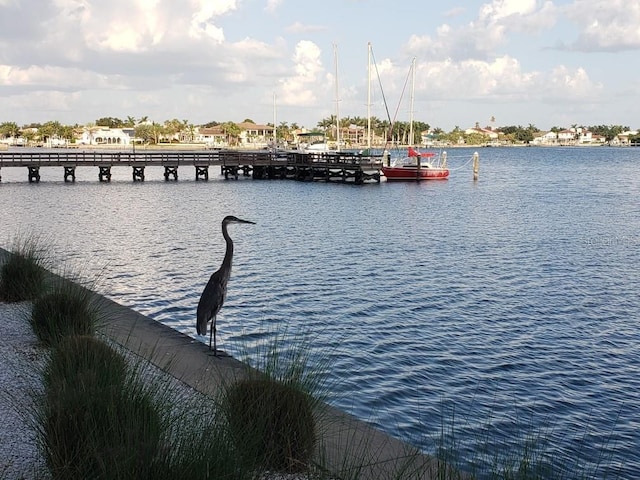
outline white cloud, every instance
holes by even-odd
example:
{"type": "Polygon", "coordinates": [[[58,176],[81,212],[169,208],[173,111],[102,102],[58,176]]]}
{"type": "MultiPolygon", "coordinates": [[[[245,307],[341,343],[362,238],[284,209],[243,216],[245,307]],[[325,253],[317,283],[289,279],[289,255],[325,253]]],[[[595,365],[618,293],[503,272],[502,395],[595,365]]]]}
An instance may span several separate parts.
{"type": "Polygon", "coordinates": [[[450,60],[417,66],[416,87],[423,97],[438,99],[457,99],[461,97],[469,99],[481,99],[486,102],[523,102],[532,100],[549,101],[560,99],[564,101],[591,101],[599,96],[603,86],[592,81],[586,71],[582,68],[570,69],[564,66],[557,67],[548,73],[540,72],[524,72],[517,59],[507,56],[501,56],[490,62],[471,60],[456,62],[450,60]]]}
{"type": "Polygon", "coordinates": [[[317,100],[317,93],[316,89],[321,80],[324,75],[324,70],[321,59],[321,50],[316,44],[310,41],[301,41],[296,46],[293,58],[295,74],[281,81],[280,93],[278,94],[279,102],[284,105],[305,106],[310,106],[315,104],[317,100]]]}
{"type": "Polygon", "coordinates": [[[282,3],[282,0],[267,0],[267,3],[265,7],[265,11],[269,13],[273,13],[279,8],[282,3]]]}
{"type": "Polygon", "coordinates": [[[191,19],[191,23],[189,31],[190,36],[197,38],[208,38],[218,43],[222,43],[225,39],[223,29],[215,25],[216,18],[233,11],[237,9],[237,5],[235,0],[219,0],[215,1],[207,0],[195,0],[197,8],[191,19]]]}
{"type": "Polygon", "coordinates": [[[552,1],[530,0],[494,0],[490,3],[484,4],[480,10],[477,25],[480,27],[494,28],[499,26],[505,32],[512,31],[533,33],[550,28],[557,22],[557,9],[552,1]]]}
{"type": "MultiPolygon", "coordinates": [[[[410,57],[418,57],[416,101],[445,104],[439,114],[452,116],[451,105],[461,106],[463,119],[472,103],[476,108],[493,103],[523,114],[523,123],[534,109],[577,109],[606,100],[613,116],[624,110],[612,103],[624,95],[628,105],[638,89],[619,64],[632,64],[632,54],[610,55],[576,55],[574,51],[609,51],[640,48],[640,4],[615,0],[561,0],[574,3],[564,7],[545,0],[485,0],[474,13],[466,6],[420,18],[389,19],[389,25],[399,25],[396,44],[387,40],[388,32],[361,28],[350,23],[347,15],[337,16],[319,4],[288,3],[284,9],[284,0],[267,0],[253,3],[236,0],[109,0],[0,0],[0,85],[0,109],[26,121],[43,120],[41,113],[59,105],[61,114],[74,123],[107,115],[149,115],[158,121],[169,115],[231,120],[236,114],[262,121],[271,117],[273,91],[277,92],[279,118],[310,125],[335,109],[335,89],[330,44],[340,43],[340,112],[342,116],[364,114],[366,99],[364,44],[370,39],[385,55],[377,64],[387,102],[392,109],[406,86],[410,57]],[[545,47],[564,40],[568,46],[561,54],[545,47]],[[30,94],[43,103],[30,104],[30,94]],[[16,107],[33,104],[33,110],[16,107]],[[403,49],[401,35],[408,40],[403,49]]],[[[384,13],[368,2],[338,2],[350,14],[384,13]]],[[[422,104],[422,111],[434,112],[422,104]]]]}
{"type": "Polygon", "coordinates": [[[433,59],[447,59],[462,60],[472,58],[481,58],[485,59],[494,51],[496,44],[500,43],[502,38],[502,31],[497,29],[487,30],[472,24],[459,28],[455,28],[447,24],[438,26],[435,36],[425,35],[421,36],[413,35],[408,39],[408,50],[411,54],[433,59]]]}
{"type": "Polygon", "coordinates": [[[448,24],[442,24],[437,27],[435,36],[425,35],[421,36],[415,35],[411,36],[408,43],[410,53],[422,55],[428,58],[461,60],[470,59],[477,59],[488,60],[496,55],[496,50],[507,45],[509,40],[508,33],[513,32],[523,32],[532,34],[552,27],[556,21],[556,8],[551,1],[527,0],[494,0],[493,2],[484,4],[479,11],[477,19],[462,26],[455,26],[448,24]]]}
{"type": "Polygon", "coordinates": [[[191,17],[197,22],[206,22],[234,11],[237,9],[237,0],[191,0],[190,2],[195,12],[191,17]]]}
{"type": "Polygon", "coordinates": [[[569,45],[570,49],[582,51],[619,51],[640,49],[640,4],[636,1],[608,0],[580,0],[565,8],[564,11],[569,19],[576,24],[581,31],[577,39],[569,45]]]}
{"type": "Polygon", "coordinates": [[[107,3],[94,0],[53,0],[58,12],[45,23],[45,29],[54,41],[56,49],[62,45],[77,49],[81,46],[93,51],[114,52],[140,52],[148,50],[162,41],[170,28],[170,14],[164,13],[163,6],[159,0],[137,0],[129,1],[117,0],[107,3]]]}
{"type": "Polygon", "coordinates": [[[286,32],[300,34],[319,31],[326,30],[326,27],[319,25],[314,25],[304,24],[300,22],[296,22],[286,27],[286,32]]]}
{"type": "Polygon", "coordinates": [[[515,59],[504,55],[490,62],[475,60],[467,60],[460,62],[455,62],[448,60],[418,67],[417,82],[418,87],[432,97],[445,96],[449,98],[456,98],[462,95],[466,98],[484,98],[488,97],[502,101],[526,96],[536,87],[535,82],[537,74],[522,72],[519,62],[515,59]]]}
{"type": "Polygon", "coordinates": [[[445,17],[456,17],[466,12],[466,9],[462,7],[456,7],[443,13],[445,17]]]}
{"type": "Polygon", "coordinates": [[[545,90],[541,95],[552,100],[556,100],[561,99],[565,101],[593,101],[598,99],[603,85],[592,82],[587,73],[583,68],[579,68],[572,70],[562,65],[557,67],[549,74],[545,76],[544,81],[545,90]]]}
{"type": "MultiPolygon", "coordinates": [[[[56,120],[60,120],[60,112],[72,112],[82,106],[82,102],[80,100],[83,95],[79,92],[32,91],[27,94],[17,95],[12,97],[2,104],[11,109],[19,111],[33,111],[42,112],[47,116],[40,115],[39,121],[56,120]]],[[[74,123],[70,118],[68,124],[74,123]]]]}
{"type": "Polygon", "coordinates": [[[169,0],[113,0],[106,2],[95,0],[52,0],[56,12],[44,23],[45,31],[56,41],[42,43],[52,43],[57,47],[63,45],[77,49],[80,44],[92,51],[141,53],[160,48],[165,51],[174,51],[191,45],[195,42],[211,42],[218,45],[225,40],[224,31],[218,23],[221,17],[237,9],[235,0],[214,1],[204,0],[192,0],[186,4],[169,0]]]}
{"type": "Polygon", "coordinates": [[[71,91],[85,88],[89,85],[96,89],[106,88],[113,89],[117,89],[122,88],[118,80],[118,76],[109,76],[101,75],[88,71],[75,68],[67,68],[51,66],[30,66],[26,68],[14,67],[4,65],[0,65],[0,84],[4,86],[13,87],[43,88],[62,91],[71,91]],[[58,85],[61,87],[51,89],[50,85],[58,85]]]}
{"type": "Polygon", "coordinates": [[[536,0],[494,0],[493,2],[485,4],[481,7],[479,16],[481,21],[486,21],[486,23],[493,23],[502,19],[518,16],[524,16],[533,13],[536,9],[536,0]]]}

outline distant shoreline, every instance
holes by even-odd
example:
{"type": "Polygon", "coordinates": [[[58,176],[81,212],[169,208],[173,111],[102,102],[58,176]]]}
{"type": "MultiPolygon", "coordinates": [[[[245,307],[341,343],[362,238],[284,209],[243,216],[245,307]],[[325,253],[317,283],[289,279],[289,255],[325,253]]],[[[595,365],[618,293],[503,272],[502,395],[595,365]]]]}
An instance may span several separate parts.
{"type": "MultiPolygon", "coordinates": [[[[205,144],[191,144],[183,143],[143,145],[136,145],[134,149],[133,145],[107,145],[71,144],[63,146],[29,145],[9,145],[5,143],[0,143],[0,152],[5,152],[9,150],[16,150],[41,148],[48,150],[101,150],[134,152],[166,150],[264,150],[264,147],[256,146],[211,147],[205,144]]],[[[600,144],[509,144],[501,145],[481,144],[441,145],[420,146],[414,147],[423,150],[461,149],[466,148],[537,148],[597,148],[611,146],[600,144]]],[[[371,149],[382,150],[408,149],[408,145],[386,147],[382,146],[372,146],[371,149]]],[[[356,146],[342,149],[346,151],[359,150],[365,150],[366,146],[356,146]]],[[[640,145],[616,145],[615,147],[625,148],[636,147],[640,145]]]]}

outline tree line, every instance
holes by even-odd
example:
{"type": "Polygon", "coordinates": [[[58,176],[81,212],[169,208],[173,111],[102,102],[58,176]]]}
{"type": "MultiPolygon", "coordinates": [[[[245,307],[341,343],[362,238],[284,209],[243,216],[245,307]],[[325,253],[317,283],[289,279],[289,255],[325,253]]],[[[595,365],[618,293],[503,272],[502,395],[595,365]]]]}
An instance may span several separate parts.
{"type": "MultiPolygon", "coordinates": [[[[145,143],[157,143],[171,139],[186,143],[193,142],[198,127],[220,127],[232,145],[239,136],[241,129],[237,123],[230,121],[223,122],[213,121],[197,126],[187,120],[171,119],[161,123],[150,121],[146,115],[139,119],[129,116],[124,119],[113,117],[104,117],[96,119],[94,123],[85,126],[77,125],[64,125],[57,121],[49,121],[42,124],[33,123],[20,127],[14,122],[0,122],[0,138],[23,138],[28,142],[50,138],[58,138],[73,141],[75,129],[96,126],[112,128],[131,128],[137,141],[145,143]]],[[[429,132],[429,138],[435,141],[457,144],[461,141],[470,144],[480,144],[487,142],[486,136],[480,132],[466,133],[457,125],[449,133],[438,127],[432,128],[427,122],[413,121],[413,135],[411,139],[411,122],[399,121],[392,122],[375,117],[369,118],[356,116],[340,118],[340,130],[354,126],[367,130],[370,124],[372,136],[377,139],[389,142],[418,145],[422,143],[423,132],[429,132]]],[[[499,127],[492,130],[500,133],[503,140],[512,143],[530,143],[541,130],[532,124],[527,126],[513,125],[499,127]]],[[[607,143],[614,139],[618,134],[630,130],[629,126],[617,125],[597,125],[587,126],[574,124],[569,127],[575,131],[581,129],[603,137],[607,143]]],[[[280,122],[276,127],[277,138],[278,142],[294,140],[294,132],[300,128],[297,123],[280,122]]],[[[330,140],[336,140],[336,116],[332,115],[317,122],[316,128],[326,134],[330,140]]],[[[550,130],[557,133],[569,128],[554,126],[550,130]]],[[[640,134],[630,137],[631,142],[640,142],[640,134]]],[[[249,119],[245,119],[243,123],[256,123],[249,119]]],[[[272,122],[266,125],[273,127],[272,122]]]]}

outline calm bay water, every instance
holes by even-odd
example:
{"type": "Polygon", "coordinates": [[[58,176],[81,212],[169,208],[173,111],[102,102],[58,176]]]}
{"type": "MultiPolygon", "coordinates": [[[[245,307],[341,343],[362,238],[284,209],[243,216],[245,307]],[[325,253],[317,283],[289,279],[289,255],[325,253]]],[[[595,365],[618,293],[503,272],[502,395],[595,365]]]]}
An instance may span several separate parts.
{"type": "Polygon", "coordinates": [[[161,169],[148,169],[145,183],[132,183],[129,168],[115,169],[111,184],[97,183],[97,168],[78,168],[76,184],[62,183],[62,168],[43,168],[41,184],[27,184],[27,169],[5,168],[0,173],[0,240],[6,248],[18,232],[40,232],[53,241],[58,255],[87,270],[101,271],[100,290],[114,299],[195,337],[195,308],[204,285],[225,254],[219,221],[229,213],[258,223],[230,227],[237,247],[227,301],[219,316],[219,341],[234,355],[283,331],[308,333],[314,358],[331,361],[332,403],[433,453],[442,428],[454,428],[462,457],[473,462],[482,445],[508,452],[537,435],[554,463],[562,464],[571,472],[595,472],[599,478],[616,471],[620,478],[636,478],[640,469],[640,285],[640,149],[587,148],[480,149],[480,181],[473,182],[468,150],[449,151],[451,178],[443,182],[354,186],[286,181],[225,180],[213,171],[210,182],[195,182],[192,169],[181,167],[179,182],[164,182],[161,169]]]}

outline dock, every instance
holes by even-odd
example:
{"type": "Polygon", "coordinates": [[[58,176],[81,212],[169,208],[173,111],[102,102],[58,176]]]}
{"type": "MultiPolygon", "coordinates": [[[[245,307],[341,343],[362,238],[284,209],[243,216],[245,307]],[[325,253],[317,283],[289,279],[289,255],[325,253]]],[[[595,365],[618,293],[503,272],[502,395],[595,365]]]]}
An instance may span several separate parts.
{"type": "Polygon", "coordinates": [[[306,153],[297,151],[241,150],[167,151],[111,151],[91,150],[82,151],[74,150],[22,152],[0,151],[0,182],[2,168],[13,167],[27,168],[28,182],[37,184],[40,180],[40,167],[62,167],[64,182],[74,182],[76,178],[76,169],[80,167],[97,167],[98,182],[111,182],[111,168],[124,166],[132,169],[132,182],[144,182],[146,167],[164,167],[164,181],[178,181],[178,169],[191,169],[196,180],[209,180],[209,167],[220,167],[220,173],[227,179],[237,179],[241,176],[257,179],[290,179],[300,181],[316,181],[349,183],[360,185],[369,182],[380,182],[382,157],[351,152],[306,153]]]}

